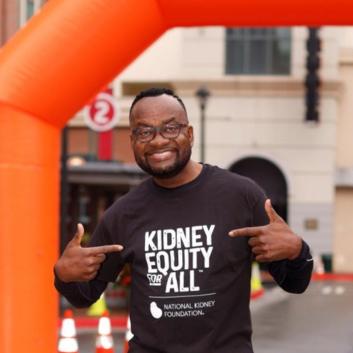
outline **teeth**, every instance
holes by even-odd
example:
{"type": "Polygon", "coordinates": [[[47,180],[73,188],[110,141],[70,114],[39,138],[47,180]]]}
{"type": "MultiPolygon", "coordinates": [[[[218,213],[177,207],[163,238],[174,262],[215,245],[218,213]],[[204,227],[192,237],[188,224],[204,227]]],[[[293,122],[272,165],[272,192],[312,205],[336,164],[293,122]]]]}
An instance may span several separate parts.
{"type": "Polygon", "coordinates": [[[155,152],[150,155],[150,158],[160,161],[162,161],[168,159],[172,154],[172,152],[170,151],[164,151],[160,152],[155,152]]]}
{"type": "Polygon", "coordinates": [[[169,151],[164,151],[160,152],[155,152],[151,155],[162,155],[172,153],[169,151]]]}

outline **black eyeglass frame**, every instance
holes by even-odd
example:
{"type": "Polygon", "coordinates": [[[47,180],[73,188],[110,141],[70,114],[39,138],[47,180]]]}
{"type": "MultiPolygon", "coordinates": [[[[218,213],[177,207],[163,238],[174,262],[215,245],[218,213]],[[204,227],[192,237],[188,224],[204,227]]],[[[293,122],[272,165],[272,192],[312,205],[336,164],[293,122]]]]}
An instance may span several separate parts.
{"type": "Polygon", "coordinates": [[[180,134],[182,129],[189,126],[189,124],[173,122],[172,123],[170,122],[171,123],[166,123],[159,126],[143,126],[132,129],[132,134],[135,139],[139,142],[143,143],[147,143],[151,141],[156,137],[157,133],[158,133],[164,138],[169,140],[173,140],[179,137],[180,134]],[[178,129],[177,133],[172,137],[165,136],[165,131],[162,130],[169,126],[170,127],[177,127],[178,129]],[[143,137],[142,139],[138,132],[142,130],[145,129],[150,132],[152,132],[151,136],[147,137],[145,140],[143,137]]]}

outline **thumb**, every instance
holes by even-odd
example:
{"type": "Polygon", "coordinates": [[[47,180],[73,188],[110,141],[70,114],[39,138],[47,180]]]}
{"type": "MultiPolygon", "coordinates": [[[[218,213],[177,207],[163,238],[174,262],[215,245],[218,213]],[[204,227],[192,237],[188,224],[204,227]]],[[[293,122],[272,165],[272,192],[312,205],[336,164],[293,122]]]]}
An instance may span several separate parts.
{"type": "Polygon", "coordinates": [[[80,246],[84,233],[84,228],[82,224],[80,223],[78,223],[77,226],[77,230],[71,242],[72,243],[80,246]]]}
{"type": "Polygon", "coordinates": [[[272,223],[276,221],[277,217],[278,216],[276,212],[273,208],[270,199],[266,199],[265,204],[265,210],[269,219],[270,223],[272,223]]]}

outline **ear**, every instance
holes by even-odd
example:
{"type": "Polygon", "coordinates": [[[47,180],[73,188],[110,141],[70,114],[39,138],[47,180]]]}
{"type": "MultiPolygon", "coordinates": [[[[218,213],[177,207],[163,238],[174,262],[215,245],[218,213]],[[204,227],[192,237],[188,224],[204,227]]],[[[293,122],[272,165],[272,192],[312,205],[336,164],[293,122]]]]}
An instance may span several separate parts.
{"type": "Polygon", "coordinates": [[[190,144],[193,148],[194,140],[194,135],[193,126],[189,125],[188,128],[187,133],[190,143],[190,144]]]}

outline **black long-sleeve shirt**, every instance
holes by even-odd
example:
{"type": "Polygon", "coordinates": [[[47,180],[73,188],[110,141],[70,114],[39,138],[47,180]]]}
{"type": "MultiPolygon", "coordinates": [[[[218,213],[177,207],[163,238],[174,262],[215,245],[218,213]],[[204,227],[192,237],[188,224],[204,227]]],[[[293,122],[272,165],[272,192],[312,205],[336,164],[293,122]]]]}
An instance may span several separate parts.
{"type": "MultiPolygon", "coordinates": [[[[93,235],[92,245],[121,244],[124,248],[123,252],[108,254],[95,279],[86,283],[63,283],[56,277],[55,286],[73,305],[81,307],[88,306],[98,299],[109,281],[114,281],[125,262],[131,264],[132,274],[130,315],[134,337],[130,345],[132,353],[153,353],[157,352],[180,353],[230,352],[253,353],[251,341],[251,324],[249,307],[252,254],[247,237],[229,237],[228,232],[234,229],[265,225],[269,220],[264,208],[265,196],[262,190],[250,179],[204,164],[201,174],[191,182],[174,189],[165,189],[155,184],[152,179],[148,179],[117,201],[105,214],[93,235]]],[[[269,263],[269,270],[277,283],[285,290],[295,293],[302,293],[310,282],[312,263],[308,245],[304,241],[298,258],[292,261],[285,260],[269,263]]]]}

